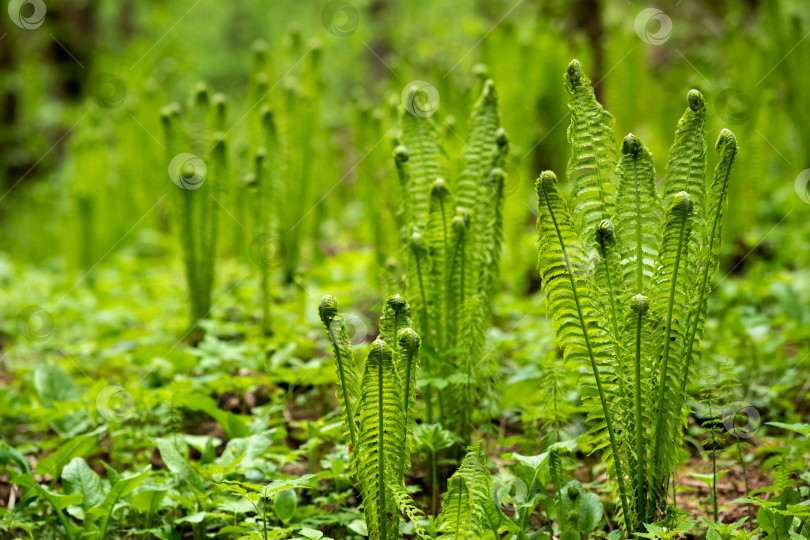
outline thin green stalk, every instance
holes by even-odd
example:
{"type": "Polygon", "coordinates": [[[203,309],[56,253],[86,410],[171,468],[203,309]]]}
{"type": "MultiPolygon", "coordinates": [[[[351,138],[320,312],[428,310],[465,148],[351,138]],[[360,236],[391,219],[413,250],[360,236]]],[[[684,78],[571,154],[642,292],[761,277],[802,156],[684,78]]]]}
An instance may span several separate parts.
{"type": "MultiPolygon", "coordinates": [[[[598,367],[590,341],[588,331],[585,324],[579,297],[572,272],[567,272],[570,282],[580,324],[584,338],[599,396],[602,409],[605,419],[616,472],[617,482],[619,486],[620,496],[626,530],[629,534],[633,529],[630,525],[630,514],[627,499],[621,460],[612,423],[612,418],[607,403],[598,367]]],[[[571,268],[567,253],[557,219],[543,187],[543,192],[562,250],[566,268],[571,268]]]]}
{"type": "MultiPolygon", "coordinates": [[[[671,338],[672,322],[672,317],[674,308],[676,288],[687,222],[689,213],[688,208],[691,202],[686,194],[686,201],[687,209],[683,212],[682,219],[680,226],[678,248],[676,252],[673,272],[671,280],[668,302],[665,334],[664,337],[664,346],[658,386],[659,390],[657,402],[657,409],[660,415],[664,408],[664,404],[671,338]]],[[[653,442],[652,463],[659,463],[659,454],[661,447],[660,441],[662,436],[661,430],[663,423],[661,417],[656,424],[654,441],[653,442]]]]}
{"type": "Polygon", "coordinates": [[[637,471],[636,480],[636,500],[639,522],[646,522],[646,494],[644,488],[644,482],[646,474],[646,460],[644,455],[641,390],[641,338],[645,296],[638,294],[638,300],[635,346],[635,386],[634,390],[635,398],[636,466],[637,471]]]}
{"type": "MultiPolygon", "coordinates": [[[[421,261],[417,253],[416,268],[418,277],[419,289],[421,301],[423,324],[421,331],[424,336],[429,336],[429,316],[427,308],[425,291],[421,267],[421,261]]],[[[426,413],[428,423],[433,423],[432,392],[432,388],[429,383],[425,389],[426,413]]],[[[431,376],[435,375],[431,371],[430,360],[429,355],[423,355],[425,369],[431,376]]]]}
{"type": "Polygon", "coordinates": [[[381,539],[388,540],[386,517],[385,482],[385,454],[384,403],[383,397],[384,393],[383,368],[383,362],[384,354],[382,350],[382,343],[380,343],[380,363],[378,371],[378,390],[379,394],[378,415],[379,444],[378,451],[378,474],[380,514],[381,539]]]}
{"type": "Polygon", "coordinates": [[[438,512],[438,474],[436,458],[436,452],[432,450],[428,450],[429,466],[429,480],[431,487],[431,510],[433,516],[437,516],[438,512]]]}
{"type": "Polygon", "coordinates": [[[717,474],[716,473],[716,450],[713,449],[711,453],[712,457],[712,481],[711,488],[712,492],[713,512],[714,522],[717,523],[718,521],[718,509],[716,487],[717,474]]]}
{"type": "MultiPolygon", "coordinates": [[[[347,421],[349,427],[352,450],[357,450],[355,425],[353,415],[344,368],[341,358],[340,349],[338,345],[338,341],[333,332],[332,324],[327,324],[327,330],[334,349],[336,361],[338,366],[341,388],[343,389],[341,393],[343,398],[343,407],[346,413],[347,421]]],[[[341,330],[344,322],[341,319],[341,330]]]]}

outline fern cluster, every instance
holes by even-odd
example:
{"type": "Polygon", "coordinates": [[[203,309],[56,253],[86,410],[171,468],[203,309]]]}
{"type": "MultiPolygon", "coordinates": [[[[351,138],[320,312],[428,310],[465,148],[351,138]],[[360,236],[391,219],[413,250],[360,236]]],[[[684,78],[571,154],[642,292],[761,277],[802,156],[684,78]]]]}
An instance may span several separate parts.
{"type": "Polygon", "coordinates": [[[372,538],[383,540],[400,538],[400,514],[413,522],[420,536],[426,537],[419,523],[425,514],[415,506],[404,486],[404,473],[409,464],[410,451],[409,442],[414,423],[413,416],[416,377],[421,339],[411,327],[410,306],[400,295],[392,295],[386,301],[380,321],[380,336],[372,344],[362,369],[362,377],[357,368],[343,318],[334,297],[327,295],[320,301],[319,314],[334,349],[339,386],[338,395],[344,422],[350,441],[350,464],[359,484],[368,531],[372,538]]]}
{"type": "MultiPolygon", "coordinates": [[[[470,441],[471,424],[470,413],[479,394],[476,387],[485,378],[478,376],[482,362],[485,332],[490,320],[492,300],[496,289],[502,237],[502,203],[505,174],[501,168],[508,151],[507,136],[499,126],[495,87],[491,80],[487,80],[471,115],[469,141],[460,158],[458,178],[449,182],[437,129],[431,117],[413,114],[403,107],[400,111],[401,131],[393,154],[402,190],[402,242],[408,254],[406,279],[414,303],[415,325],[425,340],[424,364],[430,378],[453,381],[454,392],[442,392],[434,398],[430,384],[425,390],[426,420],[432,423],[436,417],[443,426],[453,429],[465,440],[470,441]]],[[[408,98],[411,102],[418,101],[420,89],[413,87],[408,98]]]]}
{"type": "Polygon", "coordinates": [[[566,358],[583,362],[592,375],[584,382],[583,398],[589,408],[590,433],[615,483],[623,529],[631,531],[666,512],[668,484],[680,443],[685,387],[699,353],[705,318],[709,283],[718,266],[722,219],[731,167],[737,151],[736,140],[729,130],[722,130],[715,146],[721,157],[711,182],[706,181],[705,100],[697,90],[689,91],[687,108],[679,122],[666,169],[663,195],[657,193],[652,155],[635,134],[626,135],[618,151],[613,130],[613,117],[599,104],[578,60],[570,62],[564,79],[572,115],[567,137],[573,148],[566,175],[572,184],[570,207],[559,191],[555,174],[547,170],[537,179],[539,268],[545,292],[547,310],[566,358]]]}
{"type": "Polygon", "coordinates": [[[177,185],[174,199],[180,234],[190,307],[192,327],[208,316],[211,306],[211,293],[213,289],[218,230],[219,198],[223,192],[228,180],[228,166],[226,142],[224,131],[226,104],[223,94],[216,94],[212,99],[209,89],[204,83],[200,83],[193,92],[187,110],[176,103],[165,106],[161,112],[169,174],[177,185]]]}

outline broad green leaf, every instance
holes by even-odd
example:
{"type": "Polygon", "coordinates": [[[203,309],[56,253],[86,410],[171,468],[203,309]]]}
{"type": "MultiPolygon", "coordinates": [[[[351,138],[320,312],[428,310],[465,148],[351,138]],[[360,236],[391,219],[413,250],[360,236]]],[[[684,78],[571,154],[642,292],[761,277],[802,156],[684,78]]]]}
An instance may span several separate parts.
{"type": "Polygon", "coordinates": [[[62,478],[64,486],[64,491],[69,494],[74,493],[82,494],[83,500],[83,507],[89,508],[98,504],[104,499],[105,493],[101,480],[97,473],[91,469],[83,458],[78,457],[72,459],[64,468],[62,472],[62,478]]]}
{"type": "Polygon", "coordinates": [[[156,444],[164,463],[170,471],[181,476],[191,486],[199,492],[204,492],[205,489],[203,481],[197,473],[189,464],[177,449],[175,445],[178,439],[166,438],[160,438],[156,440],[156,444]]]}
{"type": "Polygon", "coordinates": [[[68,373],[56,364],[41,363],[37,367],[34,373],[34,383],[37,390],[40,400],[46,408],[51,408],[54,402],[70,402],[79,401],[81,396],[78,388],[68,373]]]}
{"type": "Polygon", "coordinates": [[[274,428],[258,434],[243,438],[238,438],[229,440],[221,456],[215,461],[219,465],[225,467],[232,463],[236,458],[243,457],[244,464],[249,466],[254,460],[262,456],[267,449],[271,446],[278,431],[274,428]]]}
{"type": "Polygon", "coordinates": [[[11,483],[27,488],[35,490],[39,495],[51,503],[56,510],[60,511],[73,504],[81,504],[82,500],[82,496],[78,493],[68,494],[63,494],[57,493],[37,483],[35,479],[29,474],[21,474],[11,479],[11,483]]]}
{"type": "Polygon", "coordinates": [[[240,417],[232,413],[220,409],[215,400],[208,396],[197,392],[185,394],[183,393],[175,396],[175,405],[191,410],[200,411],[206,413],[219,423],[230,439],[250,436],[250,432],[248,427],[240,417]]]}
{"type": "Polygon", "coordinates": [[[153,513],[159,508],[162,501],[168,492],[168,489],[141,489],[133,495],[131,506],[140,513],[153,513]]]}
{"type": "Polygon", "coordinates": [[[598,495],[594,493],[585,493],[581,499],[578,523],[577,527],[580,532],[587,534],[594,530],[602,517],[603,510],[602,503],[598,495]]]}
{"type": "Polygon", "coordinates": [[[55,451],[44,458],[34,467],[37,474],[44,475],[48,475],[56,478],[60,476],[63,468],[69,461],[75,457],[84,457],[90,454],[97,447],[98,439],[98,435],[103,432],[106,428],[102,426],[91,432],[77,437],[72,440],[66,442],[55,451]]]}
{"type": "Polygon", "coordinates": [[[281,492],[274,500],[274,510],[277,517],[285,524],[294,516],[297,508],[297,497],[294,489],[288,489],[281,492]]]}
{"type": "Polygon", "coordinates": [[[4,441],[0,441],[0,465],[5,467],[12,461],[17,462],[25,473],[30,473],[30,468],[24,455],[15,448],[9,445],[4,441]]]}

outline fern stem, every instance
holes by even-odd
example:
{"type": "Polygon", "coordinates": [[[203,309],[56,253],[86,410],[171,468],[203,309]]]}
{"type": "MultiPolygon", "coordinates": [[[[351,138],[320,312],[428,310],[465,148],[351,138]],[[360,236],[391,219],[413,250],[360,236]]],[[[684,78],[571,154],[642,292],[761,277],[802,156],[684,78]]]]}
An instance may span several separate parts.
{"type": "MultiPolygon", "coordinates": [[[[605,420],[615,467],[625,525],[628,535],[633,530],[630,524],[630,514],[628,505],[623,472],[615,434],[613,429],[612,420],[595,357],[590,341],[588,330],[585,323],[578,293],[573,274],[567,271],[570,282],[580,324],[583,334],[599,396],[605,420]]],[[[540,185],[562,249],[566,269],[571,267],[564,241],[552,206],[547,195],[545,186],[541,181],[540,185]]]]}
{"type": "Polygon", "coordinates": [[[646,494],[644,490],[644,482],[646,474],[646,470],[643,441],[643,422],[641,392],[641,340],[643,316],[646,309],[644,296],[640,294],[633,298],[638,302],[636,312],[637,318],[635,344],[635,386],[634,390],[635,398],[636,466],[637,470],[636,483],[636,498],[638,522],[646,522],[646,494]]]}
{"type": "Polygon", "coordinates": [[[681,192],[685,206],[682,213],[679,234],[679,238],[671,280],[667,308],[666,326],[664,338],[664,345],[658,385],[657,409],[659,416],[655,429],[655,436],[653,441],[652,464],[660,463],[659,454],[662,447],[661,443],[663,420],[663,415],[671,339],[672,321],[678,277],[686,232],[686,227],[692,202],[686,192],[681,192]]]}
{"type": "MultiPolygon", "coordinates": [[[[429,331],[430,325],[429,316],[427,308],[425,290],[421,266],[422,259],[417,254],[416,259],[416,266],[421,302],[423,324],[420,330],[423,336],[431,336],[429,331]]],[[[432,390],[430,382],[425,389],[425,395],[427,423],[433,423],[432,390]]],[[[431,376],[435,375],[431,372],[430,355],[426,354],[423,357],[425,369],[431,376]]]]}
{"type": "Polygon", "coordinates": [[[600,248],[600,254],[605,270],[606,281],[608,289],[608,296],[610,304],[612,320],[614,331],[614,335],[617,345],[620,340],[616,304],[607,252],[606,241],[606,236],[608,233],[612,237],[614,231],[612,223],[608,220],[603,220],[597,231],[597,241],[600,248]]]}
{"type": "Polygon", "coordinates": [[[379,507],[380,514],[379,519],[381,530],[381,534],[380,538],[384,540],[388,539],[386,519],[386,506],[385,493],[386,489],[385,476],[385,444],[384,403],[383,358],[384,360],[383,342],[379,343],[380,364],[378,370],[378,391],[379,395],[378,416],[379,444],[377,449],[378,455],[378,465],[379,507]]]}
{"type": "Polygon", "coordinates": [[[708,274],[710,266],[709,262],[721,217],[722,210],[727,192],[727,187],[733,163],[736,156],[736,148],[735,151],[731,156],[729,164],[725,171],[725,176],[722,183],[723,188],[719,195],[720,199],[717,206],[717,212],[715,213],[709,238],[709,243],[706,252],[706,258],[703,262],[703,266],[695,312],[694,322],[690,321],[688,329],[686,353],[685,358],[685,366],[681,389],[681,393],[685,394],[688,377],[696,335],[703,303],[706,298],[706,288],[708,284],[708,274]]]}
{"type": "MultiPolygon", "coordinates": [[[[746,497],[750,496],[746,465],[745,465],[741,449],[741,444],[738,436],[736,443],[739,461],[743,471],[744,480],[746,497]]],[[[751,508],[751,504],[747,502],[748,523],[749,531],[753,520],[751,508]]]]}
{"type": "MultiPolygon", "coordinates": [[[[338,367],[341,388],[342,388],[343,405],[346,415],[346,419],[349,427],[351,443],[353,451],[357,449],[356,433],[354,420],[352,406],[348,389],[349,387],[346,381],[346,376],[339,345],[331,324],[327,324],[326,327],[334,349],[335,357],[338,367]]],[[[344,326],[341,320],[341,328],[344,326]]]]}
{"type": "Polygon", "coordinates": [[[438,512],[438,472],[437,467],[436,452],[432,450],[428,450],[429,457],[429,479],[431,486],[431,506],[432,514],[435,518],[438,512]]]}

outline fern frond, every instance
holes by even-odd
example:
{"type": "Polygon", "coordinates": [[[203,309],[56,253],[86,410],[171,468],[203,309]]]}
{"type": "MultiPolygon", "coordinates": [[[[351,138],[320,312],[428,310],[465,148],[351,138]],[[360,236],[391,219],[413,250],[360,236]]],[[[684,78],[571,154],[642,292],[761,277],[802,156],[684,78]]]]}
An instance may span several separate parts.
{"type": "Polygon", "coordinates": [[[597,295],[597,299],[602,305],[602,309],[610,322],[609,326],[614,343],[618,346],[621,341],[618,311],[616,300],[620,295],[622,284],[622,276],[619,256],[616,247],[615,229],[613,223],[607,219],[601,221],[595,233],[597,250],[600,258],[594,276],[596,285],[602,294],[597,295]]]}
{"type": "Polygon", "coordinates": [[[619,249],[625,285],[629,290],[641,294],[648,292],[656,256],[660,218],[660,206],[655,186],[655,176],[652,155],[635,135],[629,134],[624,140],[622,146],[622,156],[618,165],[619,185],[616,201],[617,216],[615,220],[616,232],[620,245],[619,249]]]}
{"type": "Polygon", "coordinates": [[[495,135],[498,129],[499,121],[497,106],[497,94],[492,80],[487,80],[484,85],[482,93],[475,105],[471,114],[469,135],[467,145],[461,155],[461,172],[455,190],[457,204],[477,214],[479,206],[485,194],[484,185],[484,180],[492,167],[499,150],[495,135]]]}
{"type": "Polygon", "coordinates": [[[375,539],[386,540],[399,538],[399,512],[388,483],[399,481],[394,471],[406,461],[406,450],[402,427],[405,422],[401,392],[402,382],[395,364],[393,351],[384,341],[377,339],[372,344],[365,364],[361,388],[362,395],[358,407],[358,449],[356,459],[357,478],[360,484],[367,527],[370,535],[375,539]]]}
{"type": "Polygon", "coordinates": [[[648,437],[647,428],[652,416],[648,401],[648,397],[653,389],[650,383],[653,376],[653,370],[650,361],[655,352],[655,340],[649,319],[650,303],[649,297],[639,294],[630,298],[630,306],[625,321],[624,343],[633,345],[622,350],[625,356],[621,362],[619,377],[621,382],[617,406],[621,416],[616,422],[627,427],[625,431],[626,448],[629,469],[635,471],[634,486],[635,495],[633,506],[639,521],[645,521],[647,498],[647,447],[648,437]],[[630,381],[632,381],[633,399],[630,404],[630,381]],[[629,427],[633,426],[632,435],[629,427]]]}
{"type": "Polygon", "coordinates": [[[444,312],[447,322],[447,331],[446,350],[455,351],[458,347],[458,337],[461,309],[466,300],[467,288],[467,270],[469,266],[467,259],[468,230],[470,223],[470,217],[466,210],[459,207],[451,223],[449,250],[447,260],[447,276],[444,312]]]}
{"type": "Polygon", "coordinates": [[[573,220],[557,189],[555,174],[547,170],[537,179],[536,188],[538,199],[538,241],[539,259],[538,264],[546,299],[546,309],[552,318],[552,325],[567,358],[583,362],[591,368],[601,409],[588,415],[595,423],[593,430],[606,429],[608,436],[609,452],[605,451],[603,456],[607,461],[609,470],[617,481],[626,530],[632,530],[625,486],[625,480],[611,413],[607,400],[608,394],[602,382],[602,372],[607,359],[605,354],[609,345],[601,328],[591,298],[591,290],[576,270],[570,255],[571,248],[582,243],[574,227],[573,220]]]}
{"type": "MultiPolygon", "coordinates": [[[[397,361],[399,374],[404,385],[402,398],[405,421],[403,425],[404,439],[407,445],[406,455],[410,460],[410,444],[409,435],[413,432],[416,402],[416,382],[419,364],[419,349],[421,345],[421,338],[412,328],[408,327],[399,330],[397,338],[399,355],[397,361]]],[[[399,477],[403,477],[405,470],[411,463],[404,463],[399,468],[400,472],[399,477]]]]}
{"type": "Polygon", "coordinates": [[[680,384],[683,367],[683,350],[685,343],[688,312],[687,275],[684,269],[688,264],[689,237],[691,233],[693,209],[690,196],[684,191],[676,194],[666,216],[653,283],[651,306],[654,321],[664,326],[659,333],[661,355],[656,393],[654,437],[650,463],[651,488],[665,499],[665,487],[671,472],[674,459],[674,441],[679,424],[682,399],[680,384]]]}
{"type": "Polygon", "coordinates": [[[351,342],[347,333],[343,316],[339,312],[337,299],[330,295],[325,295],[322,299],[319,306],[319,315],[331,342],[333,347],[338,381],[337,397],[341,405],[342,415],[345,426],[345,433],[349,433],[351,445],[350,454],[351,456],[357,448],[357,429],[356,420],[354,415],[360,395],[359,377],[353,355],[351,342]]]}
{"type": "MultiPolygon", "coordinates": [[[[406,196],[409,201],[411,214],[418,224],[428,212],[431,187],[436,179],[446,177],[442,159],[442,152],[434,123],[431,117],[412,114],[404,108],[400,108],[400,122],[402,129],[400,140],[402,145],[407,148],[410,154],[407,164],[409,177],[408,187],[406,196]]],[[[410,91],[409,103],[413,103],[420,89],[413,87],[410,91]]]]}
{"type": "Polygon", "coordinates": [[[608,219],[611,214],[612,200],[615,193],[615,183],[613,178],[616,161],[615,138],[613,128],[614,120],[611,114],[604,109],[596,99],[588,78],[584,73],[578,60],[571,60],[564,77],[566,91],[569,96],[569,107],[571,111],[571,121],[567,134],[568,140],[572,148],[572,154],[567,166],[567,179],[573,184],[572,205],[575,219],[582,231],[592,231],[604,219],[608,219]]]}
{"type": "Polygon", "coordinates": [[[482,534],[485,511],[485,501],[489,499],[491,476],[487,467],[487,460],[481,440],[474,445],[470,446],[460,466],[448,481],[448,489],[443,498],[442,510],[437,520],[437,531],[444,534],[448,538],[480,538],[482,534]]]}
{"type": "Polygon", "coordinates": [[[705,206],[706,188],[705,184],[706,164],[706,147],[704,131],[706,108],[705,100],[698,90],[689,90],[687,98],[688,105],[677,125],[675,139],[670,149],[665,176],[663,207],[668,208],[672,203],[676,194],[682,191],[689,193],[694,208],[693,217],[696,232],[703,229],[697,227],[705,221],[705,206]]]}
{"type": "Polygon", "coordinates": [[[429,265],[429,276],[426,282],[425,298],[429,312],[437,315],[430,328],[429,342],[435,347],[440,348],[446,344],[448,323],[446,319],[439,314],[445,309],[447,300],[448,261],[451,256],[450,249],[450,229],[452,216],[450,212],[453,207],[451,194],[443,179],[439,178],[433,184],[430,195],[430,208],[425,229],[425,238],[428,251],[429,265]]]}
{"type": "Polygon", "coordinates": [[[399,345],[397,338],[400,331],[405,328],[411,327],[414,324],[410,318],[411,310],[409,303],[405,298],[398,294],[394,294],[387,297],[384,304],[382,314],[379,320],[379,338],[387,343],[397,354],[399,345]]]}
{"type": "Polygon", "coordinates": [[[690,235],[689,262],[687,281],[691,283],[696,280],[696,271],[702,243],[705,237],[706,215],[706,145],[704,131],[706,108],[705,100],[699,90],[689,90],[687,100],[689,104],[678,123],[674,142],[670,150],[666,171],[663,200],[663,208],[668,208],[678,192],[685,191],[689,194],[693,207],[692,227],[694,232],[690,235]]]}
{"type": "Polygon", "coordinates": [[[738,151],[736,137],[727,129],[723,129],[714,145],[720,156],[720,160],[717,164],[709,191],[709,198],[707,208],[707,225],[708,240],[700,255],[697,283],[692,286],[690,316],[688,323],[688,333],[686,341],[685,357],[681,390],[685,393],[691,366],[696,363],[699,356],[699,344],[702,339],[707,310],[707,300],[710,283],[719,265],[719,257],[722,241],[722,216],[727,203],[728,185],[733,164],[738,151]]]}
{"type": "Polygon", "coordinates": [[[424,512],[416,507],[413,500],[401,483],[397,482],[389,482],[388,486],[391,492],[392,497],[400,513],[406,517],[413,524],[415,533],[424,540],[432,540],[419,521],[426,519],[424,512]]]}

